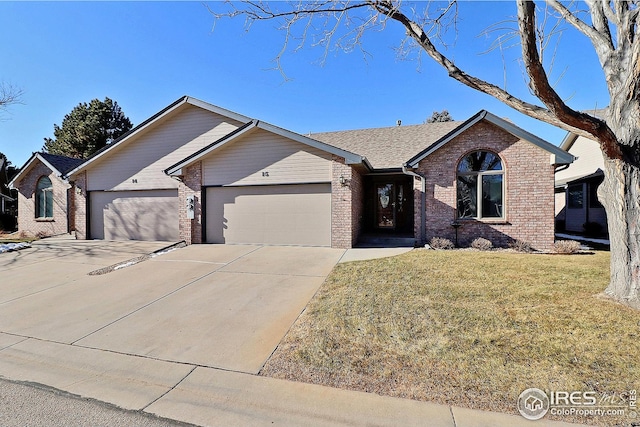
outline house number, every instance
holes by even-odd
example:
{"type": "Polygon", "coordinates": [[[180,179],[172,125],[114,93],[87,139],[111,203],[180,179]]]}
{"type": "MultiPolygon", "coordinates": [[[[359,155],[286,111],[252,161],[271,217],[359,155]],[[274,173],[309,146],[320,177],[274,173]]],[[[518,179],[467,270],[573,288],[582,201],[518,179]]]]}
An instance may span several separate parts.
{"type": "Polygon", "coordinates": [[[262,174],[263,177],[267,177],[269,176],[269,172],[267,171],[263,171],[262,174]]]}

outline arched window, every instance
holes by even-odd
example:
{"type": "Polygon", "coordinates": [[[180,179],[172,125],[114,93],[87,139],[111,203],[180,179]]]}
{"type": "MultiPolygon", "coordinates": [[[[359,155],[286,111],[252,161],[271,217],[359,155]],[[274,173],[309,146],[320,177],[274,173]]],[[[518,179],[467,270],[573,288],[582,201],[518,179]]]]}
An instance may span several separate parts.
{"type": "Polygon", "coordinates": [[[36,218],[53,218],[53,190],[51,181],[48,177],[44,176],[38,180],[35,196],[35,214],[36,218]]]}
{"type": "Polygon", "coordinates": [[[501,159],[498,155],[488,151],[476,151],[467,155],[459,162],[457,170],[457,204],[458,218],[504,218],[503,204],[504,194],[504,172],[501,159]]]}

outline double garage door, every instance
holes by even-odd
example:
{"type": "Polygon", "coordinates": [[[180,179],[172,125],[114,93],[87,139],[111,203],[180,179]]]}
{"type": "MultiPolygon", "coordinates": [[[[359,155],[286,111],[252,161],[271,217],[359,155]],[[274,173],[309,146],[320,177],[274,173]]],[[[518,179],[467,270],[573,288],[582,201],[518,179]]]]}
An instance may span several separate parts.
{"type": "Polygon", "coordinates": [[[110,192],[96,191],[90,192],[90,237],[94,239],[121,240],[174,241],[179,240],[178,199],[177,190],[151,190],[147,191],[130,191],[110,192]]]}
{"type": "MultiPolygon", "coordinates": [[[[329,183],[316,184],[275,185],[230,187],[211,187],[203,190],[203,223],[206,243],[232,243],[325,246],[331,246],[331,188],[329,183]]],[[[123,240],[148,240],[179,241],[179,211],[177,190],[155,190],[151,191],[90,192],[90,231],[92,239],[123,240]]]]}
{"type": "Polygon", "coordinates": [[[207,188],[205,194],[205,219],[206,243],[243,243],[289,245],[331,246],[331,189],[329,183],[318,184],[275,185],[232,187],[219,187],[207,188]]]}

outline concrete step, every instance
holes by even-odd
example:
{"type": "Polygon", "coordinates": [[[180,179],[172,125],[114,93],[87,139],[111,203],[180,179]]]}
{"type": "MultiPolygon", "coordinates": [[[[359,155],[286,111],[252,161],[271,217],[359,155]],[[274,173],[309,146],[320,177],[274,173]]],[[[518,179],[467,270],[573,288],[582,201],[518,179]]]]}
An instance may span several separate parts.
{"type": "Polygon", "coordinates": [[[362,236],[358,241],[356,247],[362,248],[371,247],[375,248],[394,247],[415,247],[416,242],[414,237],[383,236],[376,235],[378,236],[362,236]]]}

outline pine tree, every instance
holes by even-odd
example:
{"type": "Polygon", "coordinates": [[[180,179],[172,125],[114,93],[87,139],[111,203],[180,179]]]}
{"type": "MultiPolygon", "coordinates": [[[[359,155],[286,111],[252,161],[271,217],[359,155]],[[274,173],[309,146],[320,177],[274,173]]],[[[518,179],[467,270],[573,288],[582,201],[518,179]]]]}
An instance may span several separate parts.
{"type": "Polygon", "coordinates": [[[127,132],[133,127],[131,121],[124,114],[118,104],[107,97],[104,101],[94,99],[88,103],[80,103],[68,114],[64,118],[61,127],[54,123],[54,133],[55,139],[45,138],[43,150],[49,153],[76,158],[86,158],[127,132]]]}
{"type": "Polygon", "coordinates": [[[430,117],[426,119],[425,123],[447,122],[455,120],[451,117],[451,116],[449,112],[446,109],[439,112],[438,111],[434,111],[430,117]]]}

